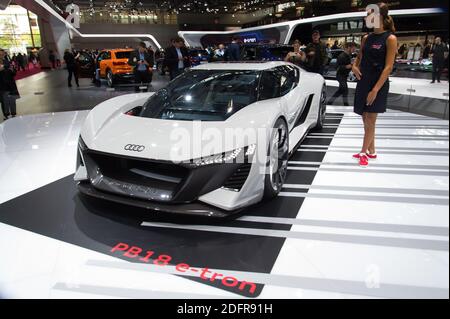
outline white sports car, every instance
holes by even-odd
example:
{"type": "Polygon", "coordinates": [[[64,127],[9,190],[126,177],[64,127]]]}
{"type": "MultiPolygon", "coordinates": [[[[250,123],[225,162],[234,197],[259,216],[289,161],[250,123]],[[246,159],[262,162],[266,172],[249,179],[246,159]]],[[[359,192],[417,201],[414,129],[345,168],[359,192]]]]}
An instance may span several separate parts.
{"type": "Polygon", "coordinates": [[[321,75],[310,73],[292,64],[284,62],[252,62],[248,63],[212,63],[198,66],[187,71],[173,80],[164,88],[154,93],[141,93],[119,96],[101,103],[90,112],[81,130],[78,148],[76,172],[74,178],[81,193],[107,200],[166,213],[175,213],[219,217],[226,217],[266,198],[273,198],[281,191],[286,175],[288,158],[296,149],[311,128],[322,128],[326,110],[325,81],[321,75]]]}

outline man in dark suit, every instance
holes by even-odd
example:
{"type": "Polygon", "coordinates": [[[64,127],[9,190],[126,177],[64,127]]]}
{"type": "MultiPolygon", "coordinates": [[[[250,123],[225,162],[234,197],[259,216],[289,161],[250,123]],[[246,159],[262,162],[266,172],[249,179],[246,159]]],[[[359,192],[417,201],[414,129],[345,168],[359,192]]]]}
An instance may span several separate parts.
{"type": "Polygon", "coordinates": [[[185,68],[187,68],[191,66],[188,49],[185,47],[184,40],[180,37],[176,37],[178,38],[173,39],[171,47],[167,48],[165,53],[164,60],[164,65],[169,69],[170,79],[171,80],[178,76],[179,74],[183,73],[185,68]]]}
{"type": "Polygon", "coordinates": [[[147,51],[146,45],[144,42],[140,42],[138,48],[129,56],[128,64],[134,67],[135,92],[140,92],[139,86],[143,83],[147,85],[147,88],[143,91],[148,92],[148,85],[151,85],[152,80],[154,60],[154,56],[147,51]]]}
{"type": "Polygon", "coordinates": [[[324,68],[328,61],[328,56],[327,52],[326,47],[321,41],[321,36],[319,30],[313,30],[312,35],[312,42],[308,44],[305,50],[306,55],[305,55],[304,59],[306,59],[303,64],[303,66],[307,71],[320,74],[322,75],[324,72],[324,68]]]}
{"type": "Polygon", "coordinates": [[[79,56],[78,54],[76,55],[68,49],[66,49],[63,58],[66,64],[66,67],[68,71],[68,87],[72,87],[71,80],[72,82],[72,76],[74,76],[77,87],[79,87],[78,75],[78,71],[77,60],[79,56]]]}
{"type": "Polygon", "coordinates": [[[432,62],[433,66],[432,71],[432,82],[430,83],[435,83],[436,79],[438,83],[440,83],[441,75],[445,65],[445,60],[448,55],[448,50],[446,45],[442,43],[442,41],[440,37],[436,37],[435,40],[434,44],[431,50],[432,58],[432,62]]]}
{"type": "Polygon", "coordinates": [[[227,54],[226,54],[228,62],[229,61],[240,61],[240,51],[239,38],[233,35],[232,42],[228,47],[227,50],[227,54]]]}

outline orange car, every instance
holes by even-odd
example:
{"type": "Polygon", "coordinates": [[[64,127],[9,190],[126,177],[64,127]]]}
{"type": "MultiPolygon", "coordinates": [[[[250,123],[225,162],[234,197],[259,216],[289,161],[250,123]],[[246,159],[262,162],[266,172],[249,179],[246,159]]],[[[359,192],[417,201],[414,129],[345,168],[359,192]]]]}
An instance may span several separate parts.
{"type": "Polygon", "coordinates": [[[112,87],[118,80],[132,80],[134,76],[133,73],[133,67],[128,64],[128,59],[133,51],[133,49],[114,49],[108,50],[101,51],[97,59],[98,66],[101,78],[106,78],[108,86],[112,87]]]}

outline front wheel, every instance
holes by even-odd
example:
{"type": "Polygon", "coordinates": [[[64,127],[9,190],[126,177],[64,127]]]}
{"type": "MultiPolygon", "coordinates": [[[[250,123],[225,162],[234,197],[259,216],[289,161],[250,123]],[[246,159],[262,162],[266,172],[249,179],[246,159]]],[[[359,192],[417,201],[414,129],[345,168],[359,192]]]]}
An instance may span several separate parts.
{"type": "Polygon", "coordinates": [[[114,83],[114,78],[113,74],[111,70],[109,70],[107,71],[106,80],[107,80],[107,84],[109,87],[113,87],[114,83]]]}
{"type": "Polygon", "coordinates": [[[278,195],[282,188],[287,174],[287,168],[289,149],[289,135],[287,125],[283,119],[279,118],[275,123],[269,143],[267,170],[265,177],[264,198],[269,199],[278,195]]]}
{"type": "Polygon", "coordinates": [[[320,130],[323,128],[325,119],[326,109],[326,89],[325,85],[322,89],[321,97],[320,98],[319,105],[318,118],[317,123],[315,127],[316,130],[320,130]]]}

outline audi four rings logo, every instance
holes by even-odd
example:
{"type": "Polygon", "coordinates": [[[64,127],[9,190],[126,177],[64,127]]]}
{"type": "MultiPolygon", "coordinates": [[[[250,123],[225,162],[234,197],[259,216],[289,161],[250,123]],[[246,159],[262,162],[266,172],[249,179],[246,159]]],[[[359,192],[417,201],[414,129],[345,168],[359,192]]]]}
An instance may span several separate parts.
{"type": "Polygon", "coordinates": [[[145,146],[143,145],[142,145],[129,144],[125,145],[124,149],[128,151],[141,152],[145,149],[145,146]]]}

